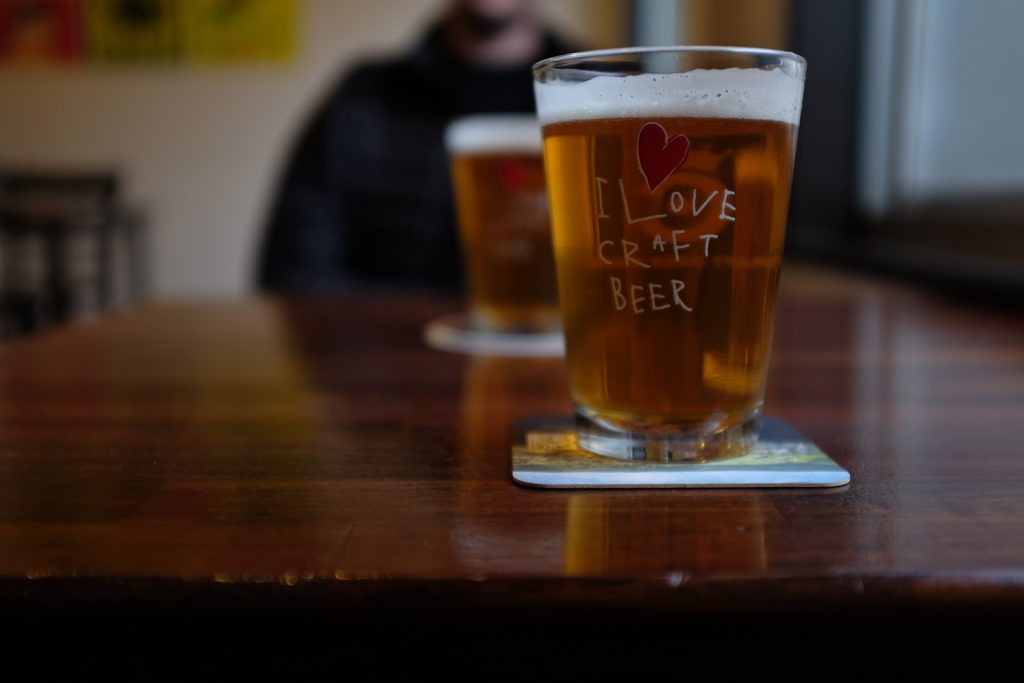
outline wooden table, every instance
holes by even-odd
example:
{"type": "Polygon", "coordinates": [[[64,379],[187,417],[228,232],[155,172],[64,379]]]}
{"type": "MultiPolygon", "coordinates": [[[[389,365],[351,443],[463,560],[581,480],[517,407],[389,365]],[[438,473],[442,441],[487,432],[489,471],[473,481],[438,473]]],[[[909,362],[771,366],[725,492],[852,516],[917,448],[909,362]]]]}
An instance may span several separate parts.
{"type": "Polygon", "coordinates": [[[913,628],[980,644],[1024,612],[1024,318],[888,283],[792,265],[785,271],[765,410],[791,422],[853,473],[852,485],[834,490],[542,491],[516,487],[509,477],[509,430],[518,418],[571,412],[562,361],[469,358],[428,349],[420,339],[426,321],[461,307],[457,300],[391,294],[332,300],[157,303],[0,347],[0,604],[6,617],[86,632],[96,614],[123,616],[121,637],[129,638],[149,622],[184,624],[182,634],[249,628],[276,643],[331,639],[344,628],[407,648],[410,639],[450,633],[449,648],[507,660],[508,645],[557,658],[573,648],[557,642],[575,632],[591,664],[630,644],[675,657],[685,643],[830,642],[842,628],[883,644],[913,628]]]}

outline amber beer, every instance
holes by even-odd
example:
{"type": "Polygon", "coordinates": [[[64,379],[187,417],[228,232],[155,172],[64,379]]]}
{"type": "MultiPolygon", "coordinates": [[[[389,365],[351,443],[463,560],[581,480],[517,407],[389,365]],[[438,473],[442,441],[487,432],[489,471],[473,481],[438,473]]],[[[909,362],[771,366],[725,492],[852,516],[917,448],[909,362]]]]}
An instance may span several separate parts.
{"type": "Polygon", "coordinates": [[[450,156],[458,220],[463,250],[471,313],[476,324],[489,329],[524,331],[556,328],[559,321],[557,293],[539,125],[534,116],[475,116],[457,120],[447,130],[446,141],[450,156]]]}
{"type": "Polygon", "coordinates": [[[796,138],[802,80],[782,73],[744,69],[625,77],[603,76],[584,84],[538,84],[538,106],[542,119],[557,267],[572,393],[580,416],[579,440],[588,451],[628,458],[704,459],[741,453],[753,443],[762,402],[796,138]]]}

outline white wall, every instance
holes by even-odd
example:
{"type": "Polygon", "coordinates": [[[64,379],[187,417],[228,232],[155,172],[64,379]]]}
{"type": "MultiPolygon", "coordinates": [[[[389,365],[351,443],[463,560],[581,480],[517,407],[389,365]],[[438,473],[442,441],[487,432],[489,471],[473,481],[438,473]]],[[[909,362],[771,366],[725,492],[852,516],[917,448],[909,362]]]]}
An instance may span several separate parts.
{"type": "MultiPolygon", "coordinates": [[[[290,65],[217,67],[85,65],[69,69],[12,67],[0,70],[0,164],[65,167],[113,166],[122,171],[129,197],[144,206],[149,216],[152,291],[160,296],[241,294],[250,288],[263,215],[274,186],[278,169],[297,129],[323,92],[355,57],[396,51],[417,38],[424,23],[444,6],[446,0],[301,0],[300,56],[290,65]]],[[[615,40],[622,3],[615,0],[550,0],[544,3],[554,19],[592,44],[603,45],[615,40]]]]}
{"type": "Polygon", "coordinates": [[[1023,88],[1024,48],[1020,34],[1024,24],[1024,4],[1018,0],[987,0],[983,2],[932,1],[926,5],[921,32],[922,40],[920,60],[920,126],[915,169],[918,174],[916,191],[929,197],[945,197],[951,194],[1024,193],[1024,134],[1021,129],[1024,100],[1023,88]]]}
{"type": "Polygon", "coordinates": [[[1024,92],[1020,85],[1024,63],[1024,45],[1018,36],[1024,21],[1024,4],[1018,0],[989,0],[969,3],[959,0],[872,0],[868,5],[868,27],[865,46],[862,148],[859,189],[863,206],[875,214],[929,202],[992,195],[1019,195],[1024,192],[1024,136],[1020,131],[1024,92]]]}

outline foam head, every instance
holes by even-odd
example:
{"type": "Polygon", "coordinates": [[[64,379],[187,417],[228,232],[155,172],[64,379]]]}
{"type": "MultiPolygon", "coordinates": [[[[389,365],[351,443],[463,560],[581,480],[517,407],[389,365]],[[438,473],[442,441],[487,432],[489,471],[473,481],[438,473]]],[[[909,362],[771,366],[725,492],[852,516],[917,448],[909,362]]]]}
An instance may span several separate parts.
{"type": "Polygon", "coordinates": [[[716,70],[695,70],[681,73],[616,76],[598,76],[582,82],[535,82],[535,91],[541,124],[596,119],[666,117],[733,118],[777,121],[798,125],[803,91],[803,80],[777,69],[731,68],[716,70]]]}
{"type": "Polygon", "coordinates": [[[533,115],[496,114],[492,115],[475,115],[458,119],[449,124],[445,132],[445,141],[448,152],[465,154],[493,152],[540,152],[542,144],[540,126],[537,118],[533,115]]]}

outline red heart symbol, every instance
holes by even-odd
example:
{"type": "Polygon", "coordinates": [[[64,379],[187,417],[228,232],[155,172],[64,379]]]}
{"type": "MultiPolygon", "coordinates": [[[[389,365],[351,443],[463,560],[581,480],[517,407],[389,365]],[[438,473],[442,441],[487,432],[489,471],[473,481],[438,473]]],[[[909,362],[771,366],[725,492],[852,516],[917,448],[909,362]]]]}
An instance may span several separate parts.
{"type": "Polygon", "coordinates": [[[685,162],[689,152],[690,144],[688,138],[682,133],[669,139],[666,131],[659,123],[649,122],[642,127],[637,138],[637,155],[641,171],[650,190],[653,191],[681,165],[685,162]]]}

